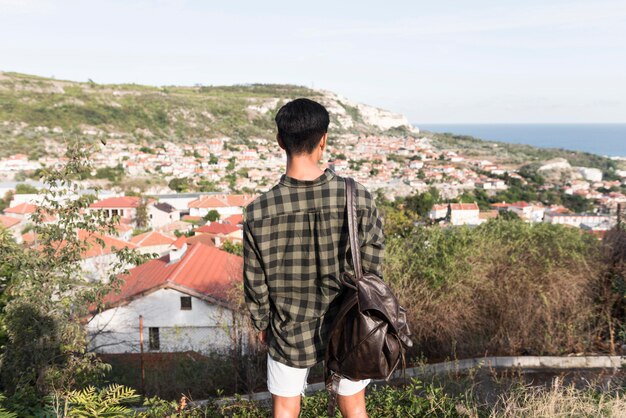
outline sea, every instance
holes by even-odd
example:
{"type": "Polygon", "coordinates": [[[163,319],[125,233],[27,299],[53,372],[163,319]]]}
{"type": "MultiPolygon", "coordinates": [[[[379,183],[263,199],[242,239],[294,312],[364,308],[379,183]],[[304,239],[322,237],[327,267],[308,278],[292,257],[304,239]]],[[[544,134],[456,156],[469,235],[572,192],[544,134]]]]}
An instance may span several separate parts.
{"type": "Polygon", "coordinates": [[[610,157],[626,157],[626,123],[598,124],[427,124],[414,124],[421,130],[442,133],[451,133],[461,135],[469,135],[480,139],[510,143],[525,144],[537,147],[556,148],[578,151],[582,151],[610,157]]]}

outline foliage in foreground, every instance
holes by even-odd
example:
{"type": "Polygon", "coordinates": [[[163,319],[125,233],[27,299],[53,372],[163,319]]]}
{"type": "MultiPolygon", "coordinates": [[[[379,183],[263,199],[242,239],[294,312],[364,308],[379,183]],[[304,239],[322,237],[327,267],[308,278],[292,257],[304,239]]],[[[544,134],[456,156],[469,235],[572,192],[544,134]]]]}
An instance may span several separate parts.
{"type": "MultiPolygon", "coordinates": [[[[404,386],[374,386],[369,390],[366,398],[368,415],[372,418],[437,417],[445,418],[460,417],[476,418],[555,417],[626,417],[626,401],[622,390],[610,390],[600,391],[591,385],[581,388],[565,385],[561,378],[554,378],[551,387],[530,387],[519,384],[510,387],[492,401],[487,402],[476,395],[471,385],[456,393],[434,383],[425,384],[417,379],[412,379],[404,386]]],[[[145,399],[141,408],[131,408],[128,402],[138,399],[133,389],[113,385],[100,390],[88,388],[80,392],[70,392],[61,403],[61,407],[51,408],[46,416],[92,418],[102,417],[171,418],[210,418],[225,417],[258,418],[271,417],[271,409],[268,403],[245,400],[238,396],[228,399],[212,400],[201,406],[193,406],[188,399],[183,397],[180,401],[167,401],[157,398],[145,399]]],[[[300,417],[305,418],[325,417],[328,395],[324,391],[303,398],[300,417]]],[[[16,417],[1,408],[0,418],[16,417]]],[[[341,416],[338,410],[335,417],[341,416]]]]}
{"type": "Polygon", "coordinates": [[[407,234],[388,235],[384,278],[394,287],[402,302],[409,312],[416,348],[429,358],[468,357],[491,355],[558,355],[580,352],[611,352],[626,340],[626,330],[623,319],[625,297],[626,231],[622,229],[611,231],[603,242],[577,229],[544,223],[530,224],[521,221],[496,219],[474,228],[411,227],[407,234]]]}
{"type": "Polygon", "coordinates": [[[15,406],[20,415],[29,416],[41,414],[46,397],[82,388],[100,381],[109,368],[88,351],[88,338],[84,321],[88,318],[89,308],[101,307],[104,295],[118,288],[121,283],[120,274],[127,272],[129,267],[145,262],[151,256],[139,254],[137,250],[128,248],[114,249],[115,257],[105,271],[91,272],[102,276],[102,281],[87,279],[90,273],[84,270],[81,263],[82,255],[93,246],[106,246],[99,234],[114,234],[118,219],[106,217],[102,212],[86,210],[97,197],[91,194],[81,194],[78,181],[91,170],[88,147],[77,142],[68,148],[67,163],[60,167],[52,167],[42,171],[42,181],[46,186],[46,191],[31,218],[34,243],[29,247],[18,246],[7,234],[0,234],[0,388],[8,397],[7,404],[15,406]],[[49,222],[53,214],[57,217],[55,222],[49,222]]]}

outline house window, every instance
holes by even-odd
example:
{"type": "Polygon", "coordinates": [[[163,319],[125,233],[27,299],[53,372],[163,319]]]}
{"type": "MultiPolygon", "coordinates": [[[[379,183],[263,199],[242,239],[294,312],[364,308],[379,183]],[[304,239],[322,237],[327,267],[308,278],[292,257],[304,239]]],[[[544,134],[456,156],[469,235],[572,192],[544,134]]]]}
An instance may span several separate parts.
{"type": "Polygon", "coordinates": [[[192,304],[191,297],[189,296],[183,296],[185,297],[180,297],[180,309],[183,310],[191,310],[192,308],[192,304]]]}
{"type": "Polygon", "coordinates": [[[159,328],[157,327],[150,327],[149,330],[149,349],[152,350],[159,350],[160,348],[159,328]]]}

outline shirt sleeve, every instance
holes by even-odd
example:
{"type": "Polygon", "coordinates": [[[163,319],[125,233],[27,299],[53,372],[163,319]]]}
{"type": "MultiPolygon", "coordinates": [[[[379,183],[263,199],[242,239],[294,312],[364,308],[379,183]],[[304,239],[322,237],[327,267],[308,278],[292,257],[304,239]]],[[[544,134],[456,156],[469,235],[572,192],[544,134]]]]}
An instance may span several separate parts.
{"type": "Polygon", "coordinates": [[[265,272],[263,268],[262,261],[259,251],[251,231],[247,222],[244,222],[243,235],[244,278],[244,292],[246,304],[250,313],[253,325],[260,331],[265,330],[269,324],[269,312],[270,308],[269,295],[265,272]]]}
{"type": "Polygon", "coordinates": [[[382,220],[373,199],[371,199],[368,210],[366,211],[361,219],[361,230],[363,233],[363,238],[361,241],[361,261],[364,272],[374,273],[382,278],[382,266],[385,246],[382,220]]]}

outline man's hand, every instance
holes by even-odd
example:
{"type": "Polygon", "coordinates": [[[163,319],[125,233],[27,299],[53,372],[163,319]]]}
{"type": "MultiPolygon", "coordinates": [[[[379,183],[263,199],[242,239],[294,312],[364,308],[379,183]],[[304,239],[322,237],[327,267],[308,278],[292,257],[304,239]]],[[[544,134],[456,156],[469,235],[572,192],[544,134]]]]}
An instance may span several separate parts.
{"type": "Polygon", "coordinates": [[[267,334],[265,330],[260,332],[259,331],[258,338],[260,343],[265,346],[266,344],[267,346],[267,334]]]}

